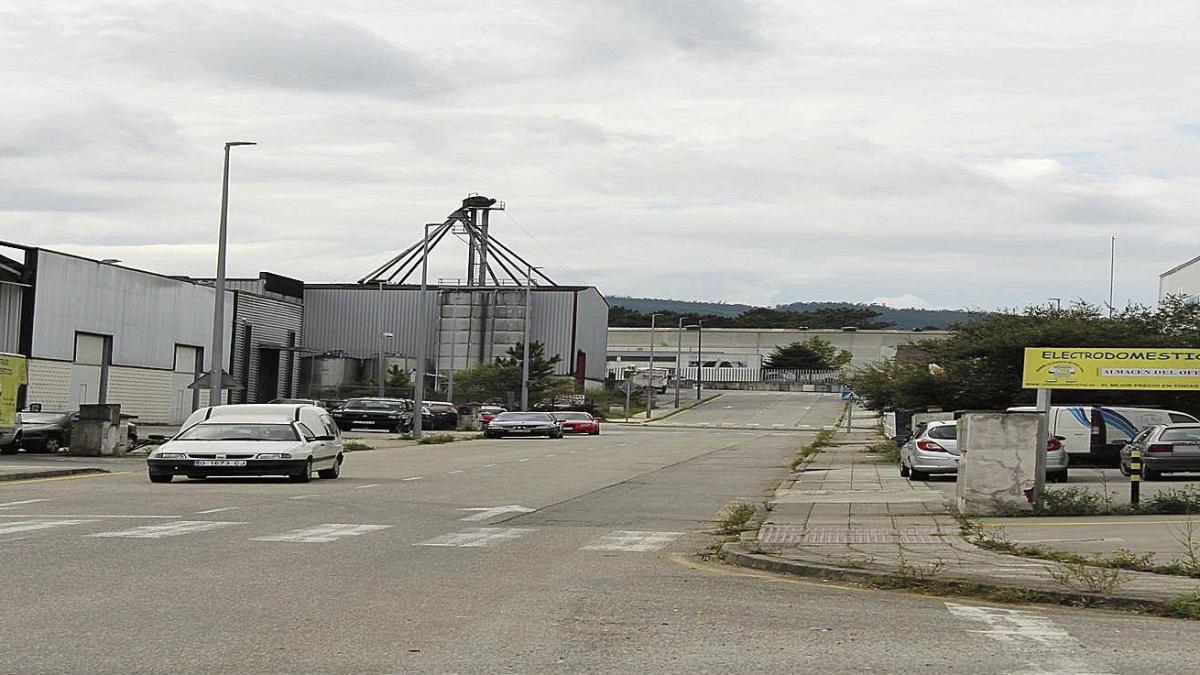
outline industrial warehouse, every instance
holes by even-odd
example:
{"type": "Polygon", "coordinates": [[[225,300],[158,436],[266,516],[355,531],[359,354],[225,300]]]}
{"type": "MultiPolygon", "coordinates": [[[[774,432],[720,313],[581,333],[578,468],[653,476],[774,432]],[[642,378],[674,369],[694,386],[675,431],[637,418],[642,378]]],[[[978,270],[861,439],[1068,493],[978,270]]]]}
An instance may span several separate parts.
{"type": "MultiPolygon", "coordinates": [[[[554,374],[575,377],[577,389],[599,385],[606,373],[608,303],[594,286],[559,286],[488,232],[488,213],[505,207],[498,201],[473,195],[441,223],[425,227],[425,237],[356,283],[312,284],[263,271],[256,279],[225,279],[224,345],[230,345],[223,365],[229,375],[226,402],[251,403],[297,397],[332,397],[379,382],[396,369],[415,373],[423,345],[430,389],[444,391],[453,371],[492,361],[526,339],[544,344],[546,357],[559,357],[554,374]],[[432,250],[451,236],[467,246],[467,278],[422,284],[411,282],[432,250]]],[[[0,242],[0,351],[26,356],[29,383],[18,396],[18,407],[38,405],[45,410],[74,410],[87,403],[115,403],[145,424],[179,424],[195,409],[208,404],[208,390],[201,385],[213,347],[214,279],[177,277],[121,266],[117,260],[95,260],[18,243],[0,242]]]]}

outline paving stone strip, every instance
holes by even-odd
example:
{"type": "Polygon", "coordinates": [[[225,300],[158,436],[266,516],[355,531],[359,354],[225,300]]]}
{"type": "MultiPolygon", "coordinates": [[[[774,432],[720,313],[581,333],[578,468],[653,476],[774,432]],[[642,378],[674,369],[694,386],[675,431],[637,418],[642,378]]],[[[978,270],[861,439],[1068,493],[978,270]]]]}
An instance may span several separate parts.
{"type": "MultiPolygon", "coordinates": [[[[1013,556],[978,548],[964,540],[943,494],[919,481],[900,479],[895,465],[866,450],[869,445],[882,439],[876,435],[857,432],[835,436],[834,443],[820,452],[779,486],[755,541],[728,544],[729,560],[769,568],[815,576],[824,568],[831,577],[845,578],[849,569],[864,574],[916,577],[926,580],[966,582],[1060,593],[1095,594],[1082,579],[1072,578],[1070,586],[1054,579],[1050,573],[1063,571],[1057,563],[1013,556]]],[[[1101,595],[1115,600],[1161,602],[1182,594],[1200,593],[1200,582],[1188,578],[1124,571],[1121,584],[1101,595]]]]}

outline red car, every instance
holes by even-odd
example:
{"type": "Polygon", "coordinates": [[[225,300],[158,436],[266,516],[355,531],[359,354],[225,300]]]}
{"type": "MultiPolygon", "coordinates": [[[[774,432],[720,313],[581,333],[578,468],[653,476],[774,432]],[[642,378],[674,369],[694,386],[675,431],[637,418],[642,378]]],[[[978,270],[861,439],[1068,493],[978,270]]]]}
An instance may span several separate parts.
{"type": "Polygon", "coordinates": [[[482,428],[486,428],[496,415],[508,411],[504,408],[499,406],[482,406],[480,409],[480,424],[482,428]]]}
{"type": "Polygon", "coordinates": [[[562,423],[562,428],[564,433],[584,433],[597,436],[600,432],[600,420],[585,412],[556,412],[552,415],[562,423]]]}

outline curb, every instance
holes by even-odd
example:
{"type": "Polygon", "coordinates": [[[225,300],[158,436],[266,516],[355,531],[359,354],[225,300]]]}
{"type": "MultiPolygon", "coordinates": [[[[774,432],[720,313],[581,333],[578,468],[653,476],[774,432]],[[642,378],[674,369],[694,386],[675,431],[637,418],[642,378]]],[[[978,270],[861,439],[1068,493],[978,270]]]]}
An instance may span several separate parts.
{"type": "Polygon", "coordinates": [[[604,422],[610,424],[616,424],[634,426],[642,426],[651,425],[680,413],[703,405],[721,396],[721,392],[709,396],[697,402],[682,406],[663,416],[648,420],[630,421],[604,420],[604,422]]]}
{"type": "MultiPolygon", "coordinates": [[[[889,570],[870,570],[845,568],[815,563],[788,560],[769,555],[752,553],[744,548],[739,542],[730,542],[723,545],[718,556],[731,564],[758,570],[826,580],[865,583],[875,582],[882,578],[913,582],[910,590],[921,591],[924,584],[927,588],[939,586],[954,589],[965,589],[969,587],[976,592],[1010,591],[1016,589],[1037,593],[1040,597],[1036,602],[1053,602],[1065,605],[1096,607],[1141,611],[1161,606],[1162,600],[1114,596],[1063,590],[1049,590],[1034,586],[1006,584],[957,578],[916,580],[889,570]]],[[[904,590],[905,586],[897,586],[896,590],[904,590]]]]}
{"type": "Polygon", "coordinates": [[[0,474],[0,482],[9,481],[16,481],[43,478],[48,478],[95,473],[97,474],[110,473],[106,470],[97,468],[78,468],[72,469],[34,470],[29,471],[0,474]]]}

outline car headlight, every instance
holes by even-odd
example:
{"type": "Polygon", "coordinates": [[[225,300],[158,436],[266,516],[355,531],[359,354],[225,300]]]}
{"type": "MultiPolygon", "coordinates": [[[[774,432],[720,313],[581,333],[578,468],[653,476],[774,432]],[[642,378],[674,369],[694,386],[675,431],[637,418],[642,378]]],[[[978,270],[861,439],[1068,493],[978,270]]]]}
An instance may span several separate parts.
{"type": "Polygon", "coordinates": [[[287,459],[291,459],[290,453],[261,453],[256,456],[257,459],[266,460],[287,459]]]}
{"type": "Polygon", "coordinates": [[[156,459],[182,459],[186,458],[186,453],[170,452],[163,452],[156,455],[155,456],[156,459]]]}

